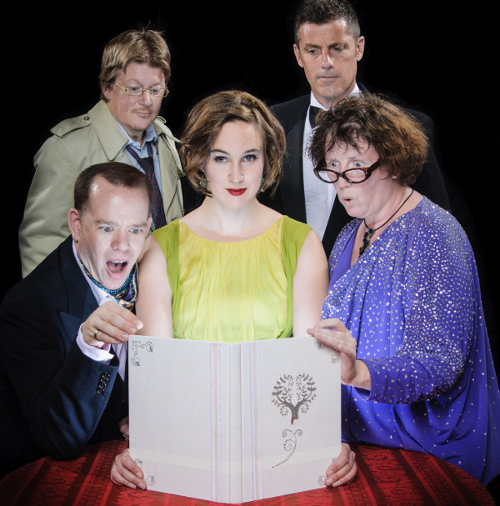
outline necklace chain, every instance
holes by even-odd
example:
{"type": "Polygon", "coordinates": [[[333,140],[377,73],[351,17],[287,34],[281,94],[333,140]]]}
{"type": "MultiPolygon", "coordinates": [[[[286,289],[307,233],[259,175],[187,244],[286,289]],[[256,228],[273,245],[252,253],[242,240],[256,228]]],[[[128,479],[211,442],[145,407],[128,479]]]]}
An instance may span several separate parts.
{"type": "Polygon", "coordinates": [[[359,254],[360,256],[366,251],[375,232],[383,227],[399,212],[406,202],[407,202],[414,192],[413,188],[410,194],[403,202],[393,214],[383,224],[378,227],[374,229],[368,226],[365,219],[363,219],[364,224],[367,229],[363,237],[363,245],[359,249],[359,254]]]}

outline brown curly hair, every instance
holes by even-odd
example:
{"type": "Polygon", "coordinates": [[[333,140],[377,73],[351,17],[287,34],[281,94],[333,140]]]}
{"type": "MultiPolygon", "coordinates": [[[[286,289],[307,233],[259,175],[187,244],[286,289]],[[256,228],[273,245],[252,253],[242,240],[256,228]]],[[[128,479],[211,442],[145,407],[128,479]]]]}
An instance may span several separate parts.
{"type": "Polygon", "coordinates": [[[209,157],[210,151],[222,127],[225,123],[239,120],[247,122],[255,126],[262,136],[264,153],[263,190],[271,188],[273,194],[279,179],[281,172],[282,159],[286,148],[285,134],[279,122],[263,102],[250,94],[245,92],[233,90],[220,92],[206,98],[193,107],[189,114],[184,131],[181,137],[180,157],[189,182],[195,190],[207,196],[211,196],[211,192],[205,187],[200,187],[200,182],[205,181],[204,167],[209,157]]]}
{"type": "Polygon", "coordinates": [[[316,120],[317,124],[309,150],[310,155],[315,167],[326,167],[325,154],[337,144],[344,144],[352,146],[359,150],[361,142],[365,140],[377,151],[382,166],[389,176],[394,176],[404,185],[410,185],[414,183],[422,168],[427,156],[428,141],[420,123],[411,115],[382,97],[372,94],[358,94],[347,98],[341,101],[330,110],[319,113],[316,120]]]}

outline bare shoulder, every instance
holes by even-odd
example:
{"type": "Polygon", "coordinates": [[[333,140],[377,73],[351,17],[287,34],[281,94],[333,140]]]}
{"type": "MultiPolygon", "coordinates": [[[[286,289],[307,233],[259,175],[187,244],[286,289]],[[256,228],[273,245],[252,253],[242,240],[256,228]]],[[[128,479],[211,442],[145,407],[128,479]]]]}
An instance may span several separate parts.
{"type": "Polygon", "coordinates": [[[308,234],[305,240],[299,257],[299,261],[303,256],[308,258],[312,260],[314,258],[322,264],[327,264],[327,260],[321,240],[318,235],[315,231],[311,229],[308,234]]]}
{"type": "Polygon", "coordinates": [[[149,235],[145,242],[143,250],[140,256],[138,261],[140,265],[142,265],[160,260],[161,258],[165,259],[163,252],[159,244],[153,235],[149,235]]]}

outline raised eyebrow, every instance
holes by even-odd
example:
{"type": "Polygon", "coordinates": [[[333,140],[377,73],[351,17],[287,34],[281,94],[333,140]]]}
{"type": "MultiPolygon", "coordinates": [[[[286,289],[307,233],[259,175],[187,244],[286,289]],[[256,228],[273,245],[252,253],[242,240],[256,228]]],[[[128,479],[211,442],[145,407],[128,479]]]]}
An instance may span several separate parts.
{"type": "Polygon", "coordinates": [[[347,43],[342,41],[338,41],[333,43],[328,46],[330,49],[339,47],[344,48],[347,46],[347,43]]]}
{"type": "Polygon", "coordinates": [[[102,226],[106,226],[115,227],[116,225],[116,223],[115,222],[99,220],[95,220],[94,223],[94,225],[99,227],[102,226]]]}

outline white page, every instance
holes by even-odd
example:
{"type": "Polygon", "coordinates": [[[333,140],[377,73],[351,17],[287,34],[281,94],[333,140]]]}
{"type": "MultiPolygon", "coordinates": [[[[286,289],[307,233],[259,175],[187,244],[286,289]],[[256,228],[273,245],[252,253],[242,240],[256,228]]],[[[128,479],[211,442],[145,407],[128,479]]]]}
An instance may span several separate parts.
{"type": "Polygon", "coordinates": [[[340,451],[340,366],[337,353],[321,345],[312,337],[251,342],[234,345],[138,336],[131,339],[129,349],[130,450],[132,457],[140,462],[150,489],[219,502],[242,502],[298,492],[322,487],[326,469],[340,451]],[[291,410],[303,397],[296,388],[302,379],[304,397],[298,411],[298,419],[292,420],[291,410]],[[288,400],[283,399],[288,391],[288,400]]]}

